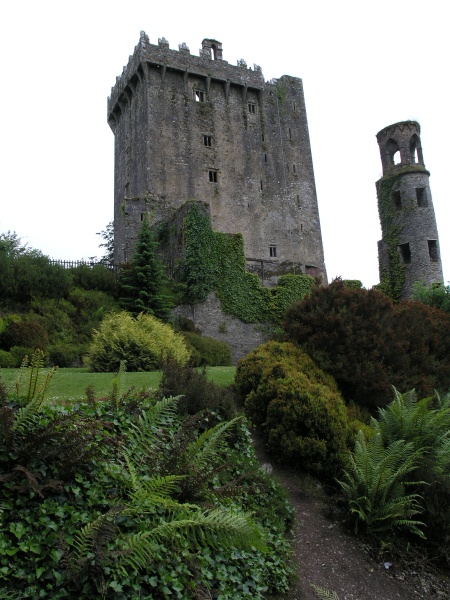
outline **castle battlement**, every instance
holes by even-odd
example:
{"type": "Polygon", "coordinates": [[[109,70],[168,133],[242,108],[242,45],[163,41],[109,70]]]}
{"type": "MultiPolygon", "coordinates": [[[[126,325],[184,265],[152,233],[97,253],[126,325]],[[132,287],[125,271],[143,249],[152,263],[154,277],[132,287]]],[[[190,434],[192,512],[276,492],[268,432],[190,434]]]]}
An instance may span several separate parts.
{"type": "Polygon", "coordinates": [[[255,90],[262,90],[265,83],[261,68],[257,65],[250,69],[243,59],[239,60],[237,66],[233,66],[222,58],[222,44],[216,40],[204,39],[198,56],[191,55],[189,47],[185,43],[179,44],[179,50],[170,50],[168,41],[164,38],[159,38],[157,45],[151,44],[148,36],[145,32],[141,31],[140,39],[121,75],[116,78],[116,83],[111,90],[111,94],[108,98],[108,121],[112,127],[125,104],[130,101],[138,80],[145,78],[149,67],[159,68],[163,83],[168,69],[182,73],[188,86],[189,76],[203,78],[208,88],[212,80],[222,82],[225,95],[230,85],[238,86],[255,90]]]}

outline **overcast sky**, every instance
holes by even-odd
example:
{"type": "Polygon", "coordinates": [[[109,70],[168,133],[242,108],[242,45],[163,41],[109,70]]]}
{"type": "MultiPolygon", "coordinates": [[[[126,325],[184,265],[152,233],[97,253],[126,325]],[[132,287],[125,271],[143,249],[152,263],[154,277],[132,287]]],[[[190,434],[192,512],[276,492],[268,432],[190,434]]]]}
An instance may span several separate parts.
{"type": "Polygon", "coordinates": [[[447,149],[450,139],[448,111],[450,106],[448,18],[443,0],[379,0],[375,2],[318,0],[268,3],[230,0],[224,2],[128,0],[90,1],[17,0],[3,3],[0,15],[1,85],[1,176],[0,232],[15,230],[24,242],[54,258],[73,260],[102,255],[97,234],[113,218],[113,135],[106,121],[106,98],[144,30],[154,45],[164,36],[174,50],[184,41],[197,56],[203,38],[215,38],[223,43],[224,59],[233,64],[243,57],[249,66],[259,64],[266,80],[286,74],[303,78],[328,278],[360,279],[367,288],[378,282],[377,240],[381,238],[374,182],[381,176],[381,163],[375,134],[387,125],[410,118],[421,122],[424,161],[431,174],[430,183],[439,231],[445,283],[450,279],[450,237],[445,232],[450,208],[445,182],[449,168],[447,149]]]}

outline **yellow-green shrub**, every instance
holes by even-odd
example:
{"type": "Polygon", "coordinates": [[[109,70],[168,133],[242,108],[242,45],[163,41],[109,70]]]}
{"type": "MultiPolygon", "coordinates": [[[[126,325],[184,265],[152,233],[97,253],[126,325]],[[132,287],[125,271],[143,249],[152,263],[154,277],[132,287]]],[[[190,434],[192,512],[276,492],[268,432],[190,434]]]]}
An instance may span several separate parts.
{"type": "Polygon", "coordinates": [[[117,370],[122,360],[126,360],[126,368],[130,371],[147,371],[159,368],[163,360],[170,356],[183,365],[189,358],[189,354],[181,335],[175,333],[171,327],[150,315],[140,314],[135,318],[130,314],[124,311],[119,313],[110,313],[102,322],[99,329],[95,331],[89,350],[87,362],[90,368],[95,371],[110,372],[117,370]]]}

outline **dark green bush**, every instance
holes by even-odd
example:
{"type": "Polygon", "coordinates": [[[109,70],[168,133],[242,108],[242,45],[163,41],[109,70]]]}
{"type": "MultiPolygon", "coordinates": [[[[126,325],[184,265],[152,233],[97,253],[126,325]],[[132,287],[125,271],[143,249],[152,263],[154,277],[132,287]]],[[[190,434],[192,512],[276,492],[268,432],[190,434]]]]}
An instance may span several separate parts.
{"type": "Polygon", "coordinates": [[[64,343],[58,343],[60,344],[49,345],[48,350],[48,361],[50,365],[64,368],[65,367],[80,366],[82,363],[82,357],[83,353],[88,351],[88,346],[79,346],[74,344],[64,343]]]}
{"type": "Polygon", "coordinates": [[[224,342],[209,337],[205,337],[197,333],[191,332],[183,332],[183,336],[187,343],[189,350],[192,346],[196,351],[194,361],[191,354],[191,364],[198,366],[204,365],[215,366],[226,366],[231,365],[231,356],[230,347],[224,342]]]}
{"type": "Polygon", "coordinates": [[[299,344],[318,365],[322,369],[333,376],[347,401],[352,400],[372,411],[387,404],[391,395],[391,385],[403,391],[415,387],[419,394],[424,396],[432,394],[434,389],[445,391],[450,387],[450,315],[416,302],[402,302],[396,305],[392,300],[377,290],[350,289],[341,280],[335,280],[331,285],[314,289],[302,302],[291,307],[287,313],[284,327],[288,337],[299,344]]]}
{"type": "Polygon", "coordinates": [[[207,409],[216,413],[223,419],[231,419],[236,412],[234,396],[231,390],[216,385],[207,379],[205,371],[200,371],[190,365],[181,365],[170,356],[163,362],[162,371],[162,377],[158,393],[160,397],[181,396],[178,407],[181,414],[193,415],[203,410],[207,409]]]}
{"type": "Polygon", "coordinates": [[[95,290],[105,292],[113,296],[117,296],[117,278],[114,269],[110,268],[102,264],[96,264],[92,266],[85,264],[71,270],[71,275],[74,285],[82,288],[86,290],[95,290]]]}
{"type": "Polygon", "coordinates": [[[332,473],[341,463],[347,447],[346,407],[332,378],[321,371],[304,352],[289,343],[267,342],[252,352],[238,363],[236,375],[236,387],[245,399],[245,412],[254,423],[262,426],[271,454],[278,460],[318,474],[332,473]]]}
{"type": "Polygon", "coordinates": [[[0,368],[13,368],[16,366],[14,357],[11,353],[4,350],[0,349],[0,368]]]}
{"type": "Polygon", "coordinates": [[[26,316],[19,320],[14,318],[9,321],[0,335],[0,347],[5,350],[9,350],[15,346],[22,346],[34,349],[40,348],[45,350],[48,344],[49,335],[46,328],[39,318],[31,316],[26,316]]]}

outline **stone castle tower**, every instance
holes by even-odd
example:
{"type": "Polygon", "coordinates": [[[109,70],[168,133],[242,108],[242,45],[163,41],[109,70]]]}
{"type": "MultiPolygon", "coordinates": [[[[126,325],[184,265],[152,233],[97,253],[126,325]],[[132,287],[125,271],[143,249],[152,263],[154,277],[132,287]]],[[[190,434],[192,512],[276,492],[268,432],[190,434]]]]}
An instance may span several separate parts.
{"type": "Polygon", "coordinates": [[[234,67],[222,58],[222,43],[211,39],[203,40],[199,56],[192,56],[186,44],[181,44],[178,51],[171,50],[164,37],[154,46],[143,31],[140,40],[108,98],[108,121],[115,135],[115,207],[114,211],[115,261],[120,263],[131,259],[137,234],[147,213],[155,224],[169,221],[186,202],[193,199],[205,203],[209,209],[213,229],[223,233],[242,233],[248,269],[276,276],[286,272],[317,275],[327,282],[302,80],[286,75],[265,83],[260,67],[248,68],[243,59],[234,67]]]}
{"type": "Polygon", "coordinates": [[[443,283],[443,278],[439,247],[438,233],[429,183],[429,173],[424,164],[420,134],[420,125],[414,121],[405,121],[388,126],[377,134],[384,176],[376,183],[382,235],[382,240],[378,242],[380,282],[388,285],[393,296],[399,298],[410,298],[414,282],[421,281],[427,285],[437,282],[443,283]]]}

